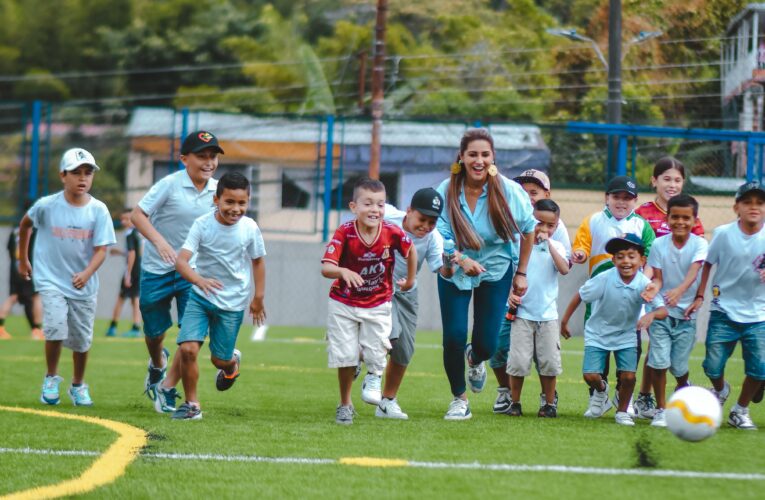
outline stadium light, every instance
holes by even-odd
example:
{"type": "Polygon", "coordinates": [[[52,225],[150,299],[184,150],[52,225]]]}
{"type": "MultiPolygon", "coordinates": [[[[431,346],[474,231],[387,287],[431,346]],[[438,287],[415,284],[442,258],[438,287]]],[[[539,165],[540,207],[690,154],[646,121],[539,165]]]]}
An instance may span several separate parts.
{"type": "MultiPolygon", "coordinates": [[[[608,64],[598,44],[592,39],[586,36],[577,33],[576,29],[570,29],[550,28],[545,31],[550,35],[563,37],[572,41],[589,43],[597,55],[600,61],[607,70],[608,64]]],[[[661,31],[640,31],[634,38],[626,43],[622,52],[621,57],[623,59],[628,50],[634,45],[642,43],[651,39],[661,37],[664,33],[661,31]]]]}

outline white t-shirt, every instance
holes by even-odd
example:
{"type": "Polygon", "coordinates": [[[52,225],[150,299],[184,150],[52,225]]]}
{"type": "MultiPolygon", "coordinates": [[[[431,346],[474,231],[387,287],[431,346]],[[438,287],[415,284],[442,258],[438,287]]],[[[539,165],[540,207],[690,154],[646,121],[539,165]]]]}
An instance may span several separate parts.
{"type": "MultiPolygon", "coordinates": [[[[625,284],[621,278],[616,268],[611,268],[589,279],[578,291],[583,302],[592,303],[592,313],[585,325],[585,346],[592,346],[611,351],[637,346],[636,328],[644,302],[640,295],[650,280],[639,271],[629,284],[625,284]]],[[[663,300],[658,293],[650,304],[654,309],[664,306],[663,300]]]]}
{"type": "MultiPolygon", "coordinates": [[[[424,237],[420,238],[416,238],[411,232],[405,231],[412,241],[416,249],[417,255],[417,272],[419,272],[425,260],[427,260],[429,269],[433,272],[437,272],[442,267],[443,243],[443,238],[438,231],[435,229],[424,237]]],[[[398,291],[398,286],[394,283],[401,278],[405,279],[407,275],[407,261],[399,252],[395,252],[395,261],[393,277],[395,290],[398,291]]],[[[403,230],[403,221],[406,215],[405,211],[398,210],[395,206],[386,203],[384,219],[402,228],[403,230]]],[[[416,288],[416,283],[412,290],[416,288]]]]}
{"type": "MultiPolygon", "coordinates": [[[[197,218],[213,210],[213,198],[217,185],[217,180],[213,179],[208,180],[206,187],[199,192],[184,169],[166,176],[155,184],[144,196],[138,205],[148,217],[154,227],[177,253],[184,242],[190,227],[197,218]]],[[[154,245],[147,240],[141,264],[143,270],[155,274],[165,274],[174,270],[174,264],[164,262],[154,245]]],[[[192,268],[195,262],[191,260],[192,268]]]]}
{"type": "MultiPolygon", "coordinates": [[[[517,311],[517,317],[532,321],[550,321],[558,319],[557,303],[558,289],[558,271],[548,248],[548,243],[545,241],[533,246],[527,269],[527,276],[528,288],[517,311]]],[[[563,244],[550,238],[549,244],[566,260],[566,254],[563,244]]]]}
{"type": "Polygon", "coordinates": [[[765,267],[765,226],[755,235],[746,235],[740,229],[737,221],[718,227],[715,231],[708,252],[706,262],[717,265],[712,281],[712,298],[711,309],[724,312],[733,321],[743,323],[753,323],[765,321],[765,284],[760,280],[759,271],[765,267]]]}
{"type": "Polygon", "coordinates": [[[565,252],[561,255],[568,261],[570,259],[571,253],[571,243],[569,234],[567,228],[565,224],[561,218],[558,219],[558,224],[555,231],[552,236],[552,239],[562,244],[565,252]]]}
{"type": "MultiPolygon", "coordinates": [[[[683,282],[690,267],[693,263],[703,261],[707,257],[708,244],[703,237],[691,234],[688,240],[682,248],[677,248],[673,242],[671,233],[655,239],[647,263],[652,267],[661,270],[663,283],[661,293],[662,295],[678,286],[683,282]]],[[[669,315],[680,320],[685,317],[684,310],[693,302],[701,277],[701,271],[699,271],[695,281],[686,291],[681,298],[676,307],[668,307],[669,315]]]]}
{"type": "Polygon", "coordinates": [[[256,222],[247,216],[243,217],[235,224],[230,226],[222,224],[216,220],[214,211],[200,217],[194,222],[182,247],[198,257],[196,271],[201,277],[217,279],[223,284],[223,288],[208,296],[196,286],[192,285],[192,290],[221,309],[229,311],[240,311],[248,309],[252,276],[252,260],[266,255],[262,234],[256,222]]]}
{"type": "Polygon", "coordinates": [[[86,205],[79,207],[68,204],[62,191],[40,199],[29,209],[27,214],[37,229],[36,239],[34,248],[33,279],[37,291],[51,290],[58,291],[68,298],[79,299],[88,299],[96,296],[99,288],[98,274],[94,273],[82,289],[76,289],[72,283],[72,276],[84,270],[89,264],[94,254],[94,247],[116,244],[116,239],[111,216],[105,204],[91,196],[90,200],[86,205]]]}

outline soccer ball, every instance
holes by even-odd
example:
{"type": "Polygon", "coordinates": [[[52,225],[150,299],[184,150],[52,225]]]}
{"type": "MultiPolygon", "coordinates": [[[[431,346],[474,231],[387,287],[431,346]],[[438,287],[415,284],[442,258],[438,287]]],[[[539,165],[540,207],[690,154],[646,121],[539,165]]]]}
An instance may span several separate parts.
{"type": "Polygon", "coordinates": [[[668,429],[676,436],[687,441],[701,441],[713,435],[720,426],[722,417],[722,408],[717,398],[707,389],[695,386],[690,386],[678,390],[670,399],[666,407],[665,416],[668,429]]]}

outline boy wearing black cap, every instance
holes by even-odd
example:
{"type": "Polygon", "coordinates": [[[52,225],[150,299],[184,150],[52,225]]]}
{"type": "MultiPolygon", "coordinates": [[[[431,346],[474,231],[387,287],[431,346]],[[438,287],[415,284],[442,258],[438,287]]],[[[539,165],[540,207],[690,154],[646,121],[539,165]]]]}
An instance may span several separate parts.
{"type": "Polygon", "coordinates": [[[639,235],[628,233],[608,240],[604,248],[611,256],[612,268],[590,278],[573,298],[567,308],[561,321],[561,335],[569,339],[570,333],[567,324],[571,316],[582,301],[592,304],[592,313],[585,325],[585,346],[583,366],[584,380],[592,390],[589,407],[585,415],[590,418],[598,418],[611,408],[612,404],[608,397],[608,385],[602,375],[610,352],[614,354],[620,386],[617,412],[615,418],[617,424],[633,426],[634,422],[628,410],[629,400],[635,385],[635,374],[638,362],[638,351],[635,339],[635,330],[646,328],[656,319],[664,319],[668,314],[662,298],[657,294],[650,301],[652,311],[640,316],[646,298],[645,287],[651,281],[639,271],[645,264],[645,246],[639,235]]]}
{"type": "Polygon", "coordinates": [[[213,199],[218,182],[212,177],[218,165],[218,155],[224,153],[215,136],[208,131],[201,130],[190,133],[184,140],[180,152],[180,160],[186,168],[168,175],[156,183],[144,196],[132,212],[131,219],[137,230],[147,239],[141,264],[140,307],[144,323],[145,340],[150,356],[144,389],[159,413],[170,413],[175,411],[175,401],[179,396],[174,387],[180,379],[179,356],[175,357],[169,371],[167,367],[169,352],[163,345],[165,332],[172,325],[171,312],[171,302],[175,297],[178,322],[182,319],[191,286],[175,269],[177,254],[183,244],[194,221],[199,217],[213,210],[213,199]]]}
{"type": "Polygon", "coordinates": [[[706,354],[703,366],[705,373],[712,383],[714,392],[723,405],[730,393],[730,386],[724,377],[725,366],[737,343],[741,342],[745,373],[745,377],[738,400],[729,411],[728,423],[734,427],[747,430],[756,430],[748,411],[749,403],[762,401],[762,392],[765,379],[765,281],[765,188],[755,181],[742,185],[737,191],[734,208],[739,220],[719,227],[715,230],[702,271],[702,276],[694,301],[685,312],[689,315],[701,307],[712,266],[716,264],[717,268],[713,276],[711,310],[706,340],[706,354]]]}
{"type": "MultiPolygon", "coordinates": [[[[418,302],[417,282],[410,290],[404,291],[395,285],[392,301],[392,328],[390,338],[391,344],[390,359],[385,371],[385,383],[376,412],[376,417],[408,420],[408,415],[401,410],[396,397],[407,367],[413,355],[417,322],[418,302]]],[[[402,228],[415,246],[417,257],[417,273],[425,261],[432,272],[440,272],[448,277],[453,270],[443,268],[443,237],[434,229],[443,207],[443,198],[434,188],[422,188],[415,193],[405,213],[390,204],[386,205],[384,219],[402,228]]],[[[394,283],[407,277],[407,261],[400,253],[395,252],[394,283]]]]}

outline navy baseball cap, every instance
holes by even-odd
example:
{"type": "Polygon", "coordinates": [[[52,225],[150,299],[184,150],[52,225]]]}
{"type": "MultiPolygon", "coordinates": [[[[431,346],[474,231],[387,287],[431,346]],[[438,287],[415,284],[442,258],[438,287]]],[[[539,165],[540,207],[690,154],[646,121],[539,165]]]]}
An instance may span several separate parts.
{"type": "Polygon", "coordinates": [[[757,180],[743,184],[739,187],[736,193],[735,200],[737,202],[747,194],[751,192],[757,192],[761,197],[765,198],[765,189],[757,180]]]}
{"type": "Polygon", "coordinates": [[[424,215],[432,217],[439,217],[441,214],[443,206],[443,199],[439,193],[433,188],[424,188],[417,191],[413,196],[410,205],[411,208],[418,211],[424,215]]]}
{"type": "Polygon", "coordinates": [[[620,192],[625,192],[629,194],[633,197],[638,197],[637,185],[634,179],[628,176],[618,176],[611,179],[607,185],[606,194],[610,194],[620,192]]]}
{"type": "Polygon", "coordinates": [[[209,131],[200,130],[189,133],[183,141],[180,152],[181,155],[187,155],[191,153],[195,153],[210,148],[214,149],[221,154],[225,153],[218,143],[218,139],[209,131]]]}
{"type": "Polygon", "coordinates": [[[631,233],[626,233],[621,236],[610,239],[607,243],[605,248],[608,253],[613,255],[619,251],[633,248],[639,251],[640,255],[644,255],[645,249],[644,243],[638,235],[631,233]]]}

